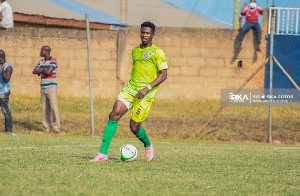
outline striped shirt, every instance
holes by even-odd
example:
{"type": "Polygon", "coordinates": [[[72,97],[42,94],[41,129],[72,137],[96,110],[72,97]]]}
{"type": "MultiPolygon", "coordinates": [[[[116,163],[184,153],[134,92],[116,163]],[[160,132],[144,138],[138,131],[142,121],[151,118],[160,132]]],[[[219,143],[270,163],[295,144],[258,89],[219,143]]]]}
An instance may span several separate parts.
{"type": "Polygon", "coordinates": [[[41,68],[42,69],[46,69],[50,67],[54,67],[54,69],[51,76],[45,75],[46,74],[41,74],[41,88],[44,89],[52,87],[57,87],[57,81],[56,77],[57,69],[57,60],[55,58],[51,57],[47,60],[43,59],[38,62],[37,67],[41,68]]]}

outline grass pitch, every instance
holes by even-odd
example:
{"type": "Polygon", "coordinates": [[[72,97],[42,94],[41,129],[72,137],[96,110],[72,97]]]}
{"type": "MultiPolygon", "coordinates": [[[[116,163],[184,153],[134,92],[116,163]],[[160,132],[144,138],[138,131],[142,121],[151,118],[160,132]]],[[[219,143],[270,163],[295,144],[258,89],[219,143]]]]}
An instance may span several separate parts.
{"type": "Polygon", "coordinates": [[[144,150],[142,144],[134,138],[122,139],[114,138],[109,153],[109,161],[101,163],[89,163],[89,159],[97,152],[100,142],[99,138],[47,135],[19,134],[15,136],[0,133],[0,163],[1,167],[0,174],[0,195],[115,195],[300,195],[300,146],[295,146],[252,144],[218,143],[154,140],[155,156],[153,162],[147,163],[144,158],[144,150]],[[119,147],[128,142],[136,146],[139,154],[137,160],[129,163],[121,162],[118,157],[119,147]]]}
{"type": "MultiPolygon", "coordinates": [[[[268,142],[268,123],[269,111],[268,107],[232,107],[224,108],[222,112],[200,133],[200,137],[195,138],[196,133],[207,121],[211,116],[220,106],[219,101],[215,100],[199,99],[195,100],[191,99],[157,99],[154,103],[150,113],[143,125],[148,135],[152,138],[183,140],[204,140],[262,142],[268,142]]],[[[90,136],[91,134],[89,99],[86,97],[77,98],[73,97],[59,97],[58,99],[61,122],[61,130],[63,135],[82,136],[90,136]]],[[[38,132],[42,134],[43,130],[41,120],[42,114],[40,104],[39,97],[23,96],[12,95],[10,101],[14,126],[14,132],[19,134],[24,133],[38,132]]],[[[273,107],[272,137],[277,143],[296,144],[300,144],[300,107],[273,107]]],[[[94,98],[95,124],[95,135],[102,136],[105,127],[115,99],[94,98]]],[[[133,134],[130,132],[129,127],[130,114],[128,113],[123,116],[118,125],[117,138],[134,138],[133,134]]],[[[0,123],[0,131],[4,131],[4,118],[0,114],[0,119],[3,123],[0,123]]]]}

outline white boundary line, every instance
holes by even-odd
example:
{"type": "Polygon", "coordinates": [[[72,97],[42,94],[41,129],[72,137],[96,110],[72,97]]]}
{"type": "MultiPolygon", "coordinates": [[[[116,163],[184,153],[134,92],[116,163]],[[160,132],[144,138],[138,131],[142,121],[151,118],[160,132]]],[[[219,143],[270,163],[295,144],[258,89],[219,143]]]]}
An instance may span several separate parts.
{"type": "Polygon", "coordinates": [[[99,147],[99,145],[68,145],[64,146],[62,145],[58,145],[56,146],[31,146],[15,147],[8,147],[0,148],[0,150],[14,150],[29,149],[39,149],[54,148],[65,148],[80,147],[99,147]]]}
{"type": "MultiPolygon", "coordinates": [[[[300,147],[284,147],[268,146],[264,147],[254,146],[216,146],[197,145],[196,148],[201,149],[219,149],[238,150],[300,150],[300,147]]],[[[95,145],[97,144],[93,145],[65,145],[45,146],[31,146],[11,147],[6,147],[0,148],[0,152],[2,149],[3,151],[8,150],[19,150],[36,149],[40,149],[59,148],[68,148],[87,147],[100,147],[100,145],[99,144],[95,145]]],[[[182,147],[174,147],[171,149],[182,148],[188,148],[184,146],[180,146],[182,147]]],[[[196,146],[191,147],[192,148],[196,146]]]]}

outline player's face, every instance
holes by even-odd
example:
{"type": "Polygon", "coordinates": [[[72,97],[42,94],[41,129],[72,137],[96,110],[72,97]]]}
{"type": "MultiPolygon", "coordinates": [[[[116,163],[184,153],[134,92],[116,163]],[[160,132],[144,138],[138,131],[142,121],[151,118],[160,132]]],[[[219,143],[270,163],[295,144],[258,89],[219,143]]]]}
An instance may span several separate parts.
{"type": "Polygon", "coordinates": [[[143,45],[146,45],[152,42],[153,34],[154,36],[152,29],[149,27],[142,27],[141,29],[141,33],[140,35],[141,41],[143,45]]]}
{"type": "Polygon", "coordinates": [[[40,55],[41,57],[45,57],[47,52],[46,51],[44,48],[41,48],[40,55]]]}

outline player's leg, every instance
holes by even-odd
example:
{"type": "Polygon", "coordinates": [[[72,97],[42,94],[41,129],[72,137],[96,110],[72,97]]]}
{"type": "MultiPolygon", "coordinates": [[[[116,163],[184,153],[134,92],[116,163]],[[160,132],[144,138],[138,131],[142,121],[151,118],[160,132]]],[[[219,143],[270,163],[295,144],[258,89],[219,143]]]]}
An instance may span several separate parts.
{"type": "Polygon", "coordinates": [[[108,159],[108,155],[107,157],[109,147],[112,139],[117,131],[118,121],[128,110],[128,109],[125,104],[121,101],[117,99],[110,114],[109,115],[109,120],[105,128],[102,139],[102,143],[99,151],[94,158],[89,161],[92,162],[107,161],[108,159]]]}
{"type": "Polygon", "coordinates": [[[261,28],[259,24],[260,23],[255,23],[252,28],[254,30],[255,30],[257,37],[257,51],[261,52],[261,46],[260,48],[261,42],[261,28]]]}
{"type": "Polygon", "coordinates": [[[128,109],[125,104],[122,101],[118,100],[117,99],[110,114],[109,115],[109,120],[104,131],[102,140],[102,144],[100,149],[99,152],[103,154],[107,155],[109,146],[110,146],[111,141],[117,131],[118,121],[128,110],[128,109]]]}
{"type": "Polygon", "coordinates": [[[137,122],[131,119],[130,122],[130,128],[132,132],[133,133],[134,133],[139,140],[144,144],[144,147],[150,147],[151,143],[146,133],[144,128],[141,126],[141,122],[137,122]]]}
{"type": "Polygon", "coordinates": [[[112,139],[117,131],[118,121],[131,107],[131,102],[130,102],[134,97],[125,92],[121,91],[121,92],[118,97],[109,116],[109,120],[105,128],[102,139],[102,143],[99,152],[95,155],[97,156],[89,161],[93,162],[104,161],[108,160],[108,155],[107,157],[109,147],[112,139]]]}
{"type": "Polygon", "coordinates": [[[56,133],[60,133],[60,120],[58,107],[57,96],[57,88],[50,88],[49,91],[49,99],[51,108],[52,118],[53,125],[55,132],[56,133]]]}
{"type": "Polygon", "coordinates": [[[9,93],[3,93],[5,94],[1,94],[0,103],[2,111],[3,115],[4,113],[5,121],[5,132],[12,132],[12,126],[13,126],[12,122],[12,118],[9,106],[9,93]]]}
{"type": "Polygon", "coordinates": [[[147,161],[151,161],[153,159],[154,155],[153,145],[150,141],[147,135],[145,130],[141,125],[142,123],[147,117],[150,112],[151,107],[153,102],[151,101],[146,100],[142,99],[136,99],[133,103],[133,108],[131,113],[130,128],[131,130],[136,136],[144,145],[145,149],[145,157],[147,161]]]}
{"type": "Polygon", "coordinates": [[[241,30],[240,35],[240,39],[239,40],[240,46],[239,50],[243,49],[242,48],[242,43],[245,35],[251,28],[251,23],[245,23],[241,30]]]}
{"type": "Polygon", "coordinates": [[[51,116],[50,117],[51,113],[51,110],[49,102],[47,95],[47,89],[41,89],[41,99],[40,97],[41,101],[42,113],[42,122],[44,129],[44,130],[46,133],[50,132],[51,116]]]}

